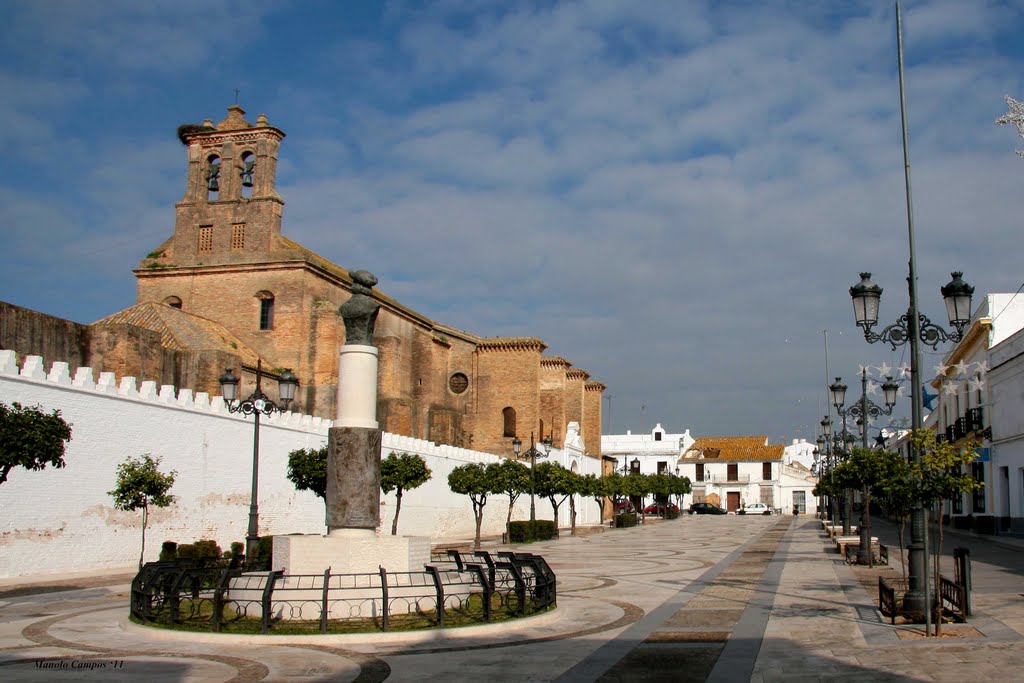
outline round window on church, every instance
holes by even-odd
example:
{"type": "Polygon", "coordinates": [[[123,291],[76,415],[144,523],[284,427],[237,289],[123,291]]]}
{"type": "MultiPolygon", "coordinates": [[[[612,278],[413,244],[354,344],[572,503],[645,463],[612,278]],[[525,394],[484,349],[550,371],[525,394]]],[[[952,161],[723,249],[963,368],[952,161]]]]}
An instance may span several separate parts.
{"type": "Polygon", "coordinates": [[[468,388],[469,381],[467,376],[462,373],[453,373],[449,379],[449,388],[451,392],[458,395],[464,393],[468,388]]]}

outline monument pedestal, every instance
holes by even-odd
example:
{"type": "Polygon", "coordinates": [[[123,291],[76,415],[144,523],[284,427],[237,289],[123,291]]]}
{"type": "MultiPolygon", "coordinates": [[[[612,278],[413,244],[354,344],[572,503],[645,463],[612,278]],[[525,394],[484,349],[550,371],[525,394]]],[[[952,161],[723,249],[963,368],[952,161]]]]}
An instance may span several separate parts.
{"type": "Polygon", "coordinates": [[[304,535],[284,536],[275,536],[273,546],[273,570],[284,570],[287,575],[322,575],[329,566],[332,574],[377,573],[381,567],[390,572],[420,572],[430,560],[430,537],[378,535],[374,530],[360,529],[338,529],[325,536],[304,535]]]}

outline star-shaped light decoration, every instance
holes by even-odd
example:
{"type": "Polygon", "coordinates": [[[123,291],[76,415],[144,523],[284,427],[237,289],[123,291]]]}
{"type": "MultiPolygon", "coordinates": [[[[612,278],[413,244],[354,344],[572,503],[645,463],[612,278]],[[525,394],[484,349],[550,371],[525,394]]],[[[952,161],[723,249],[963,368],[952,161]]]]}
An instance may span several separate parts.
{"type": "Polygon", "coordinates": [[[862,377],[866,372],[870,377],[870,372],[871,366],[867,365],[862,365],[858,364],[858,370],[857,374],[862,377]]]}
{"type": "Polygon", "coordinates": [[[869,395],[877,396],[879,389],[879,385],[872,380],[867,382],[866,389],[869,395]]]}
{"type": "Polygon", "coordinates": [[[911,376],[911,369],[909,365],[905,363],[898,368],[899,372],[899,379],[908,378],[911,376]]]}
{"type": "Polygon", "coordinates": [[[949,369],[949,367],[939,362],[934,368],[936,376],[945,376],[949,369]]]}
{"type": "Polygon", "coordinates": [[[955,396],[958,392],[958,384],[951,382],[943,383],[942,388],[945,395],[951,396],[955,396]]]}
{"type": "Polygon", "coordinates": [[[985,384],[985,380],[979,376],[969,380],[969,391],[981,391],[985,384]]]}
{"type": "Polygon", "coordinates": [[[957,375],[963,376],[967,374],[969,370],[970,363],[969,363],[962,360],[954,365],[957,375]]]}
{"type": "MultiPolygon", "coordinates": [[[[996,123],[1002,125],[1007,124],[1014,125],[1017,129],[1021,137],[1024,138],[1024,103],[1018,101],[1009,96],[1005,96],[1005,100],[1009,109],[1008,113],[996,120],[996,123]]],[[[1017,150],[1016,152],[1019,156],[1024,157],[1024,150],[1017,150]]]]}
{"type": "Polygon", "coordinates": [[[903,385],[899,385],[896,392],[896,396],[899,398],[906,396],[905,390],[903,385]]]}
{"type": "Polygon", "coordinates": [[[881,366],[878,366],[879,377],[886,377],[891,375],[893,368],[888,365],[887,363],[883,362],[881,366]]]}
{"type": "Polygon", "coordinates": [[[976,363],[979,376],[983,376],[987,373],[989,369],[988,365],[987,360],[983,360],[977,363],[976,363]]]}

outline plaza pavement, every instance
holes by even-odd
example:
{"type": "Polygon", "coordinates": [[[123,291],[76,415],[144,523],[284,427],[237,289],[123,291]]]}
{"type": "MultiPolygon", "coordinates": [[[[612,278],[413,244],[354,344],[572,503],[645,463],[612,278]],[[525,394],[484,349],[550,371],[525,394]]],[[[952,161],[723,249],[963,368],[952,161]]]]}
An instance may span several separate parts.
{"type": "MultiPolygon", "coordinates": [[[[910,681],[1017,680],[1024,657],[1024,545],[1018,540],[978,547],[975,563],[975,617],[959,632],[975,636],[940,640],[904,639],[911,627],[892,627],[883,621],[851,569],[832,551],[818,521],[809,518],[728,516],[687,516],[632,529],[610,530],[530,545],[528,550],[545,556],[558,576],[558,608],[550,613],[506,624],[414,633],[312,636],[249,636],[172,632],[144,627],[128,622],[128,576],[80,576],[50,585],[0,581],[0,681],[234,681],[546,681],[910,681]]],[[[879,537],[894,530],[877,524],[879,537]]]]}

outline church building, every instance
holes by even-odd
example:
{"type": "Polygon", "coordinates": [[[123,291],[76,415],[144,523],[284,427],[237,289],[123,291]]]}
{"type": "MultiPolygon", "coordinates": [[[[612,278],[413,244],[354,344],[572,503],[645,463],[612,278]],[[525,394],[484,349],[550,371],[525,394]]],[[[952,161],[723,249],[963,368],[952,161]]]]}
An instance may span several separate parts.
{"type": "MultiPolygon", "coordinates": [[[[301,381],[292,409],[331,419],[336,415],[338,352],[346,333],[337,308],[350,297],[350,272],[282,235],[283,198],[274,190],[278,157],[285,134],[261,114],[250,124],[240,106],[232,105],[223,121],[179,127],[179,138],[188,150],[184,197],[177,203],[174,233],[137,265],[137,305],[89,325],[96,339],[87,362],[99,370],[167,376],[166,364],[173,363],[175,384],[218,394],[217,379],[227,366],[242,374],[242,396],[254,387],[256,359],[275,374],[290,369],[301,381]],[[151,349],[139,339],[159,339],[160,350],[151,349]]],[[[378,420],[385,431],[498,454],[511,454],[511,440],[551,435],[556,447],[562,446],[568,422],[577,422],[588,454],[600,458],[602,385],[564,358],[543,355],[547,344],[534,337],[484,338],[435,321],[374,289],[373,296],[382,305],[373,341],[379,350],[378,420]]],[[[351,264],[372,271],[375,264],[351,264]]]]}

